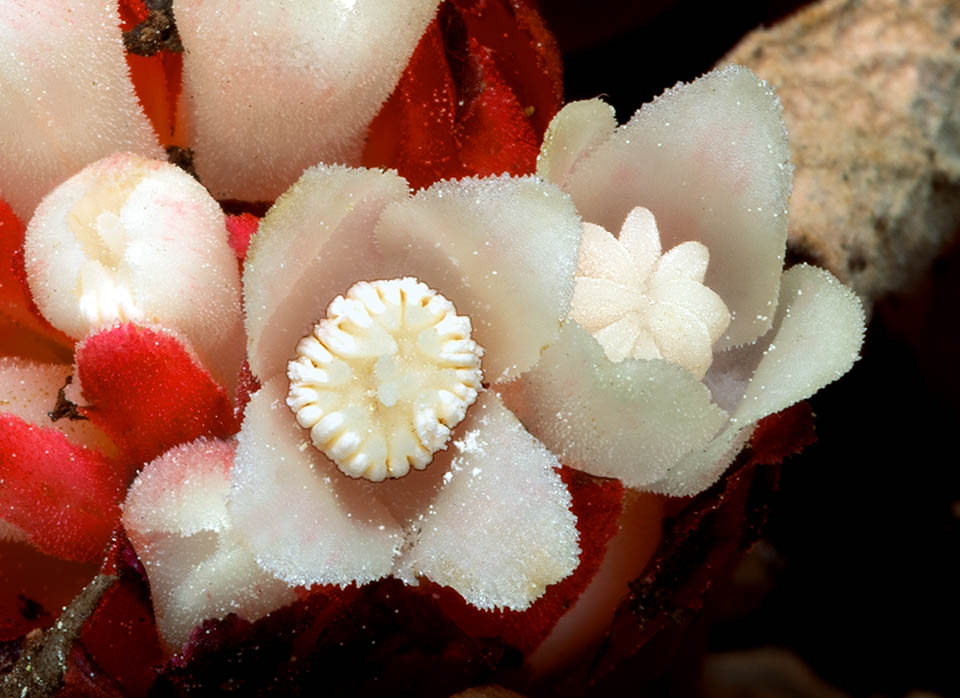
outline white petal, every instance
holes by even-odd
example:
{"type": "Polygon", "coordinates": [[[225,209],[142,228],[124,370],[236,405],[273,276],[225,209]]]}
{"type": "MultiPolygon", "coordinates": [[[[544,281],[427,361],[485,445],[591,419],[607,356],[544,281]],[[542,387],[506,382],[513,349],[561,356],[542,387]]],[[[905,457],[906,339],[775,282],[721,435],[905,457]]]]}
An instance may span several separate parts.
{"type": "Polygon", "coordinates": [[[753,432],[753,424],[741,429],[732,424],[725,429],[704,448],[687,455],[658,481],[644,488],[650,491],[675,497],[696,495],[715,483],[734,460],[749,440],[753,432]]]}
{"type": "Polygon", "coordinates": [[[651,283],[655,285],[663,284],[678,280],[690,280],[702,284],[707,271],[710,257],[708,248],[701,243],[694,241],[688,241],[675,246],[666,252],[660,259],[656,267],[651,283]]]}
{"type": "Polygon", "coordinates": [[[783,276],[780,301],[774,326],[773,338],[760,361],[741,402],[732,415],[740,425],[749,424],[807,398],[848,371],[857,359],[865,331],[863,307],[858,297],[827,271],[806,265],[798,265],[786,271],[783,276]]]}
{"type": "Polygon", "coordinates": [[[164,158],[151,126],[138,103],[126,65],[116,3],[98,2],[75,4],[67,10],[62,3],[48,0],[7,0],[0,9],[0,139],[0,197],[7,201],[22,220],[27,221],[45,193],[86,165],[115,151],[133,151],[149,157],[164,158]]]}
{"type": "Polygon", "coordinates": [[[261,221],[250,247],[244,267],[243,284],[249,360],[253,373],[263,381],[285,372],[287,361],[294,358],[297,344],[325,314],[328,304],[359,280],[371,280],[394,277],[383,269],[383,260],[374,246],[372,235],[375,222],[386,204],[407,198],[407,183],[394,173],[320,165],[305,172],[295,185],[281,196],[261,221]]]}
{"type": "Polygon", "coordinates": [[[637,292],[635,287],[628,287],[603,279],[582,277],[576,279],[571,317],[589,331],[594,332],[601,329],[622,318],[627,314],[642,311],[649,303],[649,299],[637,292]]]}
{"type": "Polygon", "coordinates": [[[504,399],[529,431],[560,457],[564,464],[601,476],[619,478],[629,487],[640,488],[657,480],[684,455],[705,446],[727,420],[726,413],[711,403],[709,391],[686,370],[661,360],[646,361],[630,359],[615,364],[608,360],[596,340],[574,322],[567,322],[558,342],[547,349],[536,367],[518,380],[503,387],[504,399]]]}
{"type": "Polygon", "coordinates": [[[116,453],[116,447],[107,436],[89,421],[63,418],[53,422],[49,415],[56,403],[59,390],[65,386],[67,378],[73,373],[73,367],[65,364],[44,364],[14,357],[0,357],[0,412],[13,414],[28,422],[38,426],[55,428],[63,433],[74,443],[112,455],[116,453]]]}
{"type": "Polygon", "coordinates": [[[487,392],[473,406],[446,481],[421,524],[421,535],[411,551],[398,562],[403,577],[424,576],[455,589],[471,604],[482,609],[506,608],[523,610],[539,597],[548,585],[563,580],[577,567],[580,552],[575,518],[570,510],[571,496],[555,470],[559,461],[525,430],[494,393],[487,392]]]}
{"type": "Polygon", "coordinates": [[[707,244],[712,260],[705,283],[722,297],[735,317],[718,349],[751,341],[770,328],[786,240],[787,206],[792,174],[787,140],[779,103],[771,88],[745,68],[733,66],[712,72],[688,85],[678,85],[639,111],[625,126],[576,165],[565,186],[585,220],[615,231],[632,208],[643,205],[655,215],[665,250],[689,239],[707,244]]]}
{"type": "Polygon", "coordinates": [[[536,362],[543,347],[553,341],[570,308],[582,225],[568,197],[553,186],[531,177],[502,177],[441,182],[419,192],[408,201],[387,208],[377,228],[375,236],[385,256],[396,259],[407,274],[414,275],[455,303],[458,313],[470,316],[474,329],[473,338],[485,348],[483,371],[489,381],[508,379],[522,373],[536,362]]]}
{"type": "Polygon", "coordinates": [[[203,531],[185,539],[171,534],[150,534],[142,538],[131,533],[131,540],[146,569],[159,632],[168,647],[176,651],[189,639],[191,630],[208,618],[222,619],[231,612],[249,621],[254,621],[296,600],[296,593],[291,586],[265,572],[258,566],[250,549],[232,530],[220,535],[203,531]]]}
{"type": "Polygon", "coordinates": [[[710,289],[697,282],[686,279],[679,279],[662,284],[655,285],[651,290],[652,300],[661,303],[665,303],[680,307],[693,315],[706,327],[711,342],[716,341],[724,332],[730,322],[730,314],[721,298],[710,289]]]}
{"type": "Polygon", "coordinates": [[[576,276],[600,279],[605,279],[615,283],[630,286],[638,286],[645,278],[638,273],[638,268],[627,249],[610,232],[599,226],[585,222],[583,228],[576,276]]]}
{"type": "Polygon", "coordinates": [[[287,381],[282,376],[267,382],[250,400],[238,441],[236,463],[232,475],[232,490],[228,505],[235,527],[253,551],[259,565],[284,581],[296,585],[365,583],[390,574],[394,556],[402,541],[400,526],[376,497],[376,484],[352,479],[339,472],[336,466],[310,445],[308,432],[300,428],[286,403],[287,381]]]}
{"type": "Polygon", "coordinates": [[[124,505],[123,523],[148,576],[159,632],[170,648],[177,649],[188,639],[192,629],[208,618],[223,618],[230,612],[252,621],[293,601],[296,595],[290,586],[268,575],[256,563],[250,550],[231,528],[226,502],[230,487],[229,470],[233,466],[234,442],[200,440],[173,449],[147,465],[132,485],[124,505]]]}
{"type": "Polygon", "coordinates": [[[244,344],[240,299],[240,280],[235,256],[228,244],[222,209],[196,180],[174,165],[129,154],[117,154],[91,164],[51,192],[38,207],[26,230],[25,264],[31,292],[42,313],[56,327],[78,340],[94,330],[123,321],[152,322],[184,333],[215,378],[232,389],[243,360],[244,344]]]}
{"type": "Polygon", "coordinates": [[[227,0],[178,0],[174,8],[178,30],[184,46],[184,106],[196,153],[195,163],[200,177],[216,197],[249,200],[273,200],[299,177],[304,169],[319,162],[358,164],[368,126],[396,85],[421,35],[435,14],[438,0],[347,0],[307,3],[278,0],[238,3],[227,0]]]}
{"type": "MultiPolygon", "coordinates": [[[[661,354],[654,343],[652,352],[650,352],[649,345],[645,337],[649,337],[649,329],[645,326],[641,328],[641,319],[639,315],[632,314],[604,327],[593,334],[610,360],[616,363],[629,356],[636,356],[637,351],[644,352],[644,358],[660,358],[661,354]]],[[[571,316],[575,320],[580,320],[575,316],[571,316]]]]}
{"type": "Polygon", "coordinates": [[[568,174],[579,159],[606,140],[615,131],[617,124],[613,108],[598,98],[567,103],[554,117],[547,128],[537,161],[537,176],[562,186],[568,174]]]}
{"type": "Polygon", "coordinates": [[[142,533],[173,533],[186,537],[201,531],[223,532],[230,526],[226,505],[226,498],[230,488],[229,472],[233,466],[236,443],[232,441],[200,439],[171,449],[147,465],[130,488],[124,507],[124,520],[127,527],[142,533]]]}
{"type": "Polygon", "coordinates": [[[650,329],[661,355],[666,361],[682,366],[688,370],[698,379],[703,378],[712,360],[711,338],[706,326],[694,315],[681,307],[664,303],[659,303],[651,308],[648,316],[650,329]]]}
{"type": "Polygon", "coordinates": [[[654,216],[649,210],[642,207],[636,207],[629,212],[620,231],[619,240],[631,257],[640,279],[646,283],[648,277],[660,258],[662,250],[659,231],[654,216]]]}

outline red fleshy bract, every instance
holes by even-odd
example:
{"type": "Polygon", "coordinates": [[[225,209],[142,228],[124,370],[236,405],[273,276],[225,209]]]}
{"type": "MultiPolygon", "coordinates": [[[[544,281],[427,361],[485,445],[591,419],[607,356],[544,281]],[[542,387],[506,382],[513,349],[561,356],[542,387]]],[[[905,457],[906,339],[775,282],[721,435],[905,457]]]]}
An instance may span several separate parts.
{"type": "Polygon", "coordinates": [[[245,212],[239,215],[226,215],[226,224],[229,245],[235,253],[240,262],[244,262],[251,238],[257,231],[260,219],[251,213],[245,212]]]}
{"type": "MultiPolygon", "coordinates": [[[[151,56],[143,56],[126,53],[126,58],[135,92],[162,145],[184,145],[176,132],[177,101],[182,87],[182,55],[162,50],[151,56]]],[[[121,31],[128,32],[148,17],[149,11],[143,0],[119,0],[118,7],[121,20],[121,31]]]]}
{"type": "Polygon", "coordinates": [[[71,443],[63,433],[51,428],[41,428],[10,414],[0,414],[0,504],[5,520],[25,531],[32,543],[44,553],[67,560],[82,561],[91,560],[102,554],[119,517],[119,506],[124,490],[116,465],[97,452],[71,443]]]}
{"type": "Polygon", "coordinates": [[[417,189],[444,178],[505,173],[524,174],[534,171],[539,144],[547,124],[562,104],[561,64],[556,45],[536,12],[524,2],[503,0],[451,0],[441,5],[437,17],[424,34],[396,88],[371,125],[364,155],[364,165],[394,167],[417,189]]]}
{"type": "Polygon", "coordinates": [[[91,335],[77,346],[76,364],[83,395],[89,404],[82,412],[119,445],[128,468],[126,475],[131,479],[139,467],[176,445],[204,436],[226,438],[235,433],[238,427],[230,399],[225,391],[173,333],[125,324],[91,335]]]}
{"type": "Polygon", "coordinates": [[[19,331],[31,334],[33,341],[53,346],[54,352],[62,354],[64,362],[69,360],[69,348],[72,344],[72,340],[64,334],[50,325],[42,316],[33,301],[26,280],[23,253],[25,228],[6,203],[0,199],[0,319],[6,319],[10,326],[2,329],[5,333],[19,331]]]}
{"type": "Polygon", "coordinates": [[[426,581],[421,582],[424,591],[435,596],[444,613],[471,637],[497,637],[526,654],[532,652],[547,636],[555,624],[573,605],[597,572],[604,558],[609,540],[616,534],[623,503],[624,487],[618,480],[601,479],[564,466],[559,472],[572,497],[571,509],[576,516],[582,551],[579,565],[572,575],[554,585],[526,611],[482,611],[470,605],[451,589],[426,581]]]}

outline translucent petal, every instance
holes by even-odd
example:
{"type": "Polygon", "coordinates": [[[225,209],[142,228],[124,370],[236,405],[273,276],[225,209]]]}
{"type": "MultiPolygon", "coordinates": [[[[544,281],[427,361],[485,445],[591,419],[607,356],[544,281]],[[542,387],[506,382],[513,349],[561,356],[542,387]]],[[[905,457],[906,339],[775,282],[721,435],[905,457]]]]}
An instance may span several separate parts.
{"type": "Polygon", "coordinates": [[[198,173],[215,197],[249,200],[273,200],[311,166],[319,162],[358,164],[369,124],[396,85],[421,35],[434,16],[439,0],[347,0],[313,3],[267,0],[240,4],[227,0],[178,0],[174,7],[177,26],[184,46],[184,106],[192,133],[198,173]]]}
{"type": "Polygon", "coordinates": [[[502,177],[441,182],[386,210],[376,230],[376,238],[385,256],[395,259],[402,269],[453,301],[458,313],[470,316],[475,338],[485,349],[483,371],[488,380],[510,379],[534,365],[544,347],[554,340],[570,308],[580,240],[581,222],[568,197],[551,185],[531,177],[502,177]]]}
{"type": "Polygon", "coordinates": [[[643,205],[655,215],[665,250],[690,239],[702,242],[709,248],[712,260],[705,283],[723,298],[734,318],[718,349],[752,341],[769,329],[776,301],[786,239],[787,207],[792,175],[787,139],[779,103],[772,89],[747,69],[733,66],[714,71],[688,85],[679,85],[645,106],[607,141],[576,164],[564,187],[573,197],[584,219],[616,231],[632,208],[643,205]]]}
{"type": "Polygon", "coordinates": [[[73,420],[65,418],[53,422],[49,415],[57,403],[58,391],[66,386],[67,379],[73,372],[73,366],[62,364],[44,364],[13,357],[0,357],[0,412],[13,414],[30,423],[38,426],[54,428],[64,433],[71,442],[112,455],[116,454],[116,447],[102,431],[88,420],[73,420]]]}
{"type": "Polygon", "coordinates": [[[390,574],[394,556],[403,541],[400,526],[376,497],[376,484],[352,479],[340,473],[336,466],[310,445],[308,432],[300,428],[286,403],[287,380],[277,376],[252,396],[238,440],[236,463],[233,471],[229,510],[237,530],[251,548],[260,566],[291,585],[366,583],[390,574]]]}
{"type": "Polygon", "coordinates": [[[252,239],[244,267],[243,282],[249,361],[253,373],[263,381],[285,372],[287,361],[294,358],[297,344],[324,315],[331,300],[359,280],[372,280],[396,276],[384,270],[384,261],[374,246],[372,235],[374,224],[387,203],[407,198],[407,183],[393,173],[336,166],[319,165],[307,171],[269,210],[252,239]]]}
{"type": "Polygon", "coordinates": [[[507,608],[524,610],[545,591],[546,586],[564,579],[577,566],[580,552],[575,518],[570,510],[571,496],[555,470],[560,462],[525,430],[494,393],[484,393],[473,407],[444,484],[422,522],[420,535],[412,550],[399,560],[399,574],[405,577],[424,576],[455,589],[471,604],[482,609],[507,608]]]}
{"type": "Polygon", "coordinates": [[[557,343],[547,349],[536,367],[518,380],[501,388],[506,403],[517,415],[523,424],[567,465],[601,476],[618,478],[630,487],[641,488],[657,480],[685,454],[704,447],[727,421],[727,414],[710,402],[709,391],[686,370],[661,360],[647,361],[628,359],[616,364],[609,361],[596,341],[574,322],[567,322],[557,343]]]}
{"type": "Polygon", "coordinates": [[[583,229],[578,263],[577,276],[608,280],[612,282],[628,286],[636,286],[645,279],[638,272],[638,268],[630,254],[611,233],[599,226],[585,223],[583,229]]]}
{"type": "Polygon", "coordinates": [[[216,379],[232,390],[243,359],[244,340],[240,304],[240,283],[236,258],[228,244],[223,214],[218,204],[196,180],[174,165],[129,154],[116,154],[90,165],[53,190],[40,204],[27,228],[24,258],[30,288],[38,307],[53,326],[80,340],[92,330],[127,321],[156,323],[183,333],[216,379]]]}
{"type": "Polygon", "coordinates": [[[646,487],[646,490],[676,497],[696,495],[714,484],[732,463],[749,440],[753,432],[753,424],[743,428],[732,425],[726,428],[703,449],[688,454],[658,481],[646,487]]]}
{"type": "Polygon", "coordinates": [[[553,118],[544,135],[544,139],[537,160],[537,176],[562,186],[567,176],[579,159],[602,143],[613,134],[617,125],[614,109],[598,98],[567,103],[553,118]]]}
{"type": "Polygon", "coordinates": [[[827,271],[803,264],[793,267],[783,274],[780,299],[774,326],[773,338],[763,355],[740,403],[733,414],[734,421],[742,425],[749,424],[807,398],[848,371],[858,357],[865,330],[865,315],[859,298],[827,271]]]}
{"type": "Polygon", "coordinates": [[[222,618],[232,612],[248,620],[255,620],[295,599],[294,591],[290,586],[264,572],[257,564],[251,551],[231,527],[226,503],[230,488],[230,469],[233,463],[235,442],[200,440],[174,448],[147,465],[130,488],[124,506],[123,523],[148,576],[159,632],[169,646],[176,649],[187,640],[192,629],[207,618],[222,618]]]}
{"type": "Polygon", "coordinates": [[[136,98],[126,65],[116,3],[102,2],[75,4],[65,11],[63,3],[46,0],[15,0],[4,2],[0,15],[0,138],[0,197],[8,202],[23,221],[29,220],[37,204],[48,191],[87,164],[118,151],[133,151],[149,157],[164,158],[164,154],[136,98]]]}

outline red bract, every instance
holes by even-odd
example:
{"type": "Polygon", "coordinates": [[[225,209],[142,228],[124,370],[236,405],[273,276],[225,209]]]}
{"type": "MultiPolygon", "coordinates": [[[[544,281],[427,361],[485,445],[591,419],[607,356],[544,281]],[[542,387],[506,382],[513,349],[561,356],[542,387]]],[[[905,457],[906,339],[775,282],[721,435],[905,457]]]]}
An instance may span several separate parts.
{"type": "MultiPolygon", "coordinates": [[[[0,333],[12,335],[25,331],[35,334],[37,339],[51,346],[52,350],[67,356],[71,340],[65,335],[51,326],[38,311],[31,297],[27,286],[23,260],[24,226],[5,202],[0,199],[0,333]]],[[[5,342],[13,338],[4,336],[5,342]]]]}
{"type": "Polygon", "coordinates": [[[537,14],[526,2],[451,0],[442,5],[437,16],[423,36],[391,98],[371,125],[363,163],[395,168],[417,189],[443,178],[504,173],[523,174],[534,171],[539,144],[547,125],[562,103],[561,62],[554,42],[537,14]]]}
{"type": "Polygon", "coordinates": [[[172,332],[125,324],[92,335],[77,346],[76,363],[84,397],[90,404],[82,412],[119,444],[128,468],[127,475],[131,478],[138,468],[177,444],[191,441],[202,436],[227,437],[236,432],[237,426],[232,404],[226,392],[172,332]]]}
{"type": "Polygon", "coordinates": [[[124,493],[124,483],[117,473],[116,465],[97,452],[72,443],[58,430],[38,427],[10,414],[0,414],[0,507],[4,512],[4,520],[25,531],[31,543],[43,552],[63,559],[80,561],[91,560],[101,555],[119,516],[119,503],[124,493]]]}
{"type": "Polygon", "coordinates": [[[251,237],[256,233],[260,219],[256,216],[250,213],[245,212],[237,215],[229,215],[225,218],[229,244],[234,251],[241,262],[246,258],[246,254],[249,246],[251,237]]]}
{"type": "MultiPolygon", "coordinates": [[[[175,133],[176,125],[177,103],[182,85],[182,55],[165,50],[161,50],[151,56],[142,56],[127,52],[126,58],[135,92],[156,132],[162,146],[179,144],[175,133]]],[[[126,33],[148,18],[149,12],[143,0],[119,0],[119,11],[121,19],[121,29],[126,33]]]]}

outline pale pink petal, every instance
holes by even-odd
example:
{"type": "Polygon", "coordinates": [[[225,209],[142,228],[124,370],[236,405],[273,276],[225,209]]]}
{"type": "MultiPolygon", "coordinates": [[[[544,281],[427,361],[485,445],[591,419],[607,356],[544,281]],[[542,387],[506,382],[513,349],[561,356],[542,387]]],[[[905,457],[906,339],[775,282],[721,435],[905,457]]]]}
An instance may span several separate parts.
{"type": "Polygon", "coordinates": [[[602,143],[613,134],[617,125],[614,109],[599,99],[591,99],[567,103],[553,118],[545,133],[540,152],[537,159],[537,174],[542,178],[562,186],[567,176],[579,159],[602,143]]]}
{"type": "Polygon", "coordinates": [[[787,206],[792,174],[787,140],[778,100],[770,87],[745,68],[734,66],[714,71],[688,85],[679,85],[644,107],[609,140],[579,161],[563,187],[572,195],[584,219],[616,231],[634,206],[645,206],[655,215],[665,250],[692,239],[708,246],[712,260],[705,283],[719,294],[735,316],[718,349],[753,341],[771,326],[786,240],[787,206]]]}
{"type": "Polygon", "coordinates": [[[133,151],[149,157],[163,158],[163,152],[135,96],[126,65],[116,2],[73,3],[68,10],[63,3],[46,0],[9,0],[0,6],[0,143],[0,197],[9,203],[21,220],[27,221],[46,192],[86,165],[117,151],[133,151]]]}
{"type": "Polygon", "coordinates": [[[90,421],[64,418],[52,421],[49,414],[56,405],[59,390],[66,387],[66,381],[73,372],[73,366],[60,364],[44,364],[14,357],[0,357],[0,412],[13,414],[28,422],[41,427],[52,427],[64,433],[71,442],[111,455],[116,454],[116,447],[106,435],[90,421]]]}
{"type": "Polygon", "coordinates": [[[621,479],[628,487],[641,488],[657,480],[686,454],[704,447],[727,421],[727,414],[711,403],[709,391],[684,368],[659,360],[626,359],[620,363],[611,363],[596,340],[574,322],[568,322],[557,342],[547,349],[536,367],[516,381],[501,388],[506,403],[517,415],[526,428],[560,458],[564,464],[601,476],[621,479]]]}
{"type": "Polygon", "coordinates": [[[798,265],[784,272],[778,309],[774,323],[775,330],[740,403],[733,413],[733,421],[746,426],[807,398],[848,371],[859,356],[865,329],[865,318],[862,304],[857,296],[827,271],[807,265],[798,265]]]}
{"type": "Polygon", "coordinates": [[[56,328],[79,340],[92,331],[127,321],[154,323],[184,333],[215,378],[232,390],[243,360],[244,341],[240,301],[240,280],[235,256],[229,247],[222,209],[196,180],[174,165],[129,154],[117,154],[91,164],[52,191],[38,207],[27,228],[25,240],[25,264],[30,289],[41,312],[56,328]]]}
{"type": "Polygon", "coordinates": [[[400,525],[377,498],[377,484],[348,477],[311,445],[308,432],[300,428],[286,403],[287,383],[286,377],[276,377],[252,396],[238,440],[236,463],[233,471],[229,510],[237,530],[253,551],[259,565],[289,584],[296,585],[366,583],[388,575],[403,539],[400,525]]]}
{"type": "Polygon", "coordinates": [[[208,618],[222,618],[232,612],[248,620],[255,620],[295,600],[295,593],[290,586],[266,573],[257,565],[252,552],[232,528],[227,507],[235,445],[232,441],[200,440],[174,448],[147,465],[130,488],[124,506],[123,523],[147,574],[159,632],[170,648],[177,649],[188,639],[192,629],[208,618]]]}
{"type": "Polygon", "coordinates": [[[407,198],[407,183],[395,173],[321,165],[309,170],[280,198],[261,221],[257,233],[253,236],[244,267],[243,285],[249,360],[253,373],[263,381],[285,373],[287,362],[294,358],[297,344],[325,314],[329,303],[358,281],[392,278],[373,242],[373,229],[386,203],[407,198]]]}
{"type": "Polygon", "coordinates": [[[238,3],[227,0],[178,0],[173,8],[184,49],[184,106],[200,177],[216,197],[249,200],[273,200],[311,166],[319,162],[358,164],[368,125],[394,89],[420,37],[434,16],[439,0],[335,0],[308,3],[277,0],[238,3]]]}
{"type": "Polygon", "coordinates": [[[571,496],[557,473],[559,461],[525,430],[494,393],[484,393],[470,412],[443,485],[418,528],[419,537],[411,550],[399,560],[397,573],[404,578],[424,576],[455,589],[472,605],[482,609],[506,608],[524,610],[543,593],[546,587],[567,577],[577,566],[580,552],[575,518],[570,510],[571,496]]]}
{"type": "Polygon", "coordinates": [[[460,314],[469,315],[473,326],[473,338],[485,348],[483,371],[490,382],[515,377],[536,363],[542,349],[557,337],[560,325],[570,309],[582,224],[569,198],[553,186],[531,177],[502,177],[441,182],[421,191],[407,201],[386,208],[375,235],[384,255],[395,260],[406,274],[413,275],[451,300],[460,314]]]}

